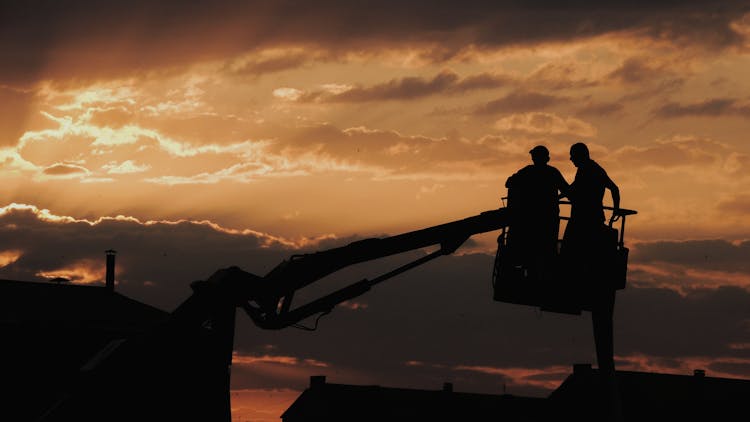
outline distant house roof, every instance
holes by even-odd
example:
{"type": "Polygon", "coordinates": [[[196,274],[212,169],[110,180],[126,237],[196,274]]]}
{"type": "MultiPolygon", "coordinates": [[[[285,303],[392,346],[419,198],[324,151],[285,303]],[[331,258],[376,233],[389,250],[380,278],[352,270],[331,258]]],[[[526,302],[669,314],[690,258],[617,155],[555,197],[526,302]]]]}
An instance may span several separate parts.
{"type": "Polygon", "coordinates": [[[137,301],[100,286],[93,286],[69,284],[0,280],[0,327],[8,327],[20,325],[42,327],[69,327],[78,329],[89,328],[108,330],[129,330],[141,328],[168,316],[167,312],[137,301]]]}
{"type": "MultiPolygon", "coordinates": [[[[587,364],[574,366],[574,371],[561,385],[546,398],[452,392],[452,388],[445,390],[420,390],[325,383],[325,377],[311,377],[311,384],[281,416],[284,422],[323,421],[419,421],[423,420],[456,421],[466,420],[529,421],[575,420],[579,422],[598,422],[608,419],[608,404],[607,389],[598,371],[587,364]]],[[[627,371],[617,371],[615,384],[619,394],[624,421],[682,421],[745,420],[747,416],[747,403],[750,398],[750,380],[709,377],[700,369],[692,375],[682,375],[627,371]]]]}
{"type": "Polygon", "coordinates": [[[503,395],[481,394],[457,392],[452,391],[452,387],[441,390],[422,390],[373,386],[350,385],[327,383],[324,377],[311,377],[311,384],[282,415],[283,422],[316,421],[324,420],[329,421],[377,421],[464,420],[485,420],[489,421],[510,420],[518,420],[531,421],[540,420],[545,409],[546,399],[503,395]]]}
{"type": "Polygon", "coordinates": [[[82,367],[110,345],[135,335],[140,335],[168,317],[168,313],[124,296],[102,286],[87,286],[64,283],[47,283],[0,280],[0,333],[3,337],[3,344],[0,350],[0,371],[3,375],[0,384],[6,392],[0,416],[4,420],[35,420],[56,401],[63,391],[67,391],[82,367]]]}
{"type": "MultiPolygon", "coordinates": [[[[696,370],[693,375],[687,375],[626,371],[616,371],[616,384],[620,394],[623,416],[626,421],[670,420],[726,420],[722,417],[747,413],[747,403],[750,398],[750,380],[708,377],[703,370],[696,370]]],[[[602,409],[599,405],[606,401],[601,396],[605,389],[598,370],[592,369],[590,365],[576,365],[573,372],[549,397],[551,405],[572,413],[580,420],[600,420],[602,409]]]]}

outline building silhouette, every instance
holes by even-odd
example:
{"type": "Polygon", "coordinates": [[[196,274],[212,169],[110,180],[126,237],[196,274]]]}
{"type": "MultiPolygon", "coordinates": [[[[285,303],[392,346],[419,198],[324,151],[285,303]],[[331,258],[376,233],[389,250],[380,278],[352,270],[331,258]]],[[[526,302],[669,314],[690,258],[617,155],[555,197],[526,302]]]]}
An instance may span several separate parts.
{"type": "MultiPolygon", "coordinates": [[[[748,414],[747,400],[750,396],[750,380],[709,377],[704,370],[696,369],[692,375],[685,375],[629,371],[616,371],[616,378],[622,404],[623,420],[628,421],[721,421],[747,420],[748,414]]],[[[559,414],[569,415],[573,420],[586,421],[599,421],[604,411],[599,371],[587,365],[574,365],[573,373],[549,396],[550,406],[559,414]]]]}
{"type": "Polygon", "coordinates": [[[106,277],[102,285],[77,285],[53,279],[49,283],[0,280],[0,333],[4,337],[0,353],[0,383],[3,393],[0,403],[0,421],[24,422],[92,421],[158,421],[189,420],[219,422],[231,420],[229,381],[229,367],[234,329],[234,307],[217,306],[208,323],[187,312],[188,317],[174,318],[174,314],[183,315],[193,302],[204,300],[199,297],[169,313],[129,298],[115,291],[114,266],[114,251],[107,250],[106,277]]]}
{"type": "Polygon", "coordinates": [[[281,416],[283,422],[324,421],[390,421],[498,421],[503,420],[536,421],[544,420],[548,401],[544,398],[522,397],[507,394],[501,395],[467,393],[453,391],[453,384],[447,383],[439,390],[423,390],[327,383],[325,376],[313,376],[310,381],[310,385],[281,416]]]}
{"type": "Polygon", "coordinates": [[[0,377],[4,392],[0,414],[0,420],[17,421],[35,420],[72,388],[83,367],[100,353],[123,339],[142,334],[168,316],[166,312],[129,298],[102,286],[77,285],[55,281],[49,283],[0,280],[0,331],[3,337],[3,342],[0,348],[0,377]]]}
{"type": "MultiPolygon", "coordinates": [[[[423,390],[328,383],[324,376],[311,376],[310,385],[281,416],[283,422],[344,421],[546,421],[608,421],[606,402],[598,371],[587,364],[577,364],[570,375],[548,396],[544,398],[455,392],[449,383],[441,390],[423,390]]],[[[748,413],[746,402],[750,396],[750,380],[708,377],[703,370],[696,370],[693,375],[682,375],[627,371],[616,371],[624,421],[722,421],[745,420],[748,413]]]]}

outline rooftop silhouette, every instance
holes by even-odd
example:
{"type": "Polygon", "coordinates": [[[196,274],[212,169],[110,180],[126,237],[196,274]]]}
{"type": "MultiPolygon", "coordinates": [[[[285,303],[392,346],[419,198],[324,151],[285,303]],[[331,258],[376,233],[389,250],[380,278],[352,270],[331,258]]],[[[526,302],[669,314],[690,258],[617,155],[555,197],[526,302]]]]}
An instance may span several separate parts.
{"type": "MultiPolygon", "coordinates": [[[[410,421],[420,420],[443,421],[478,420],[545,421],[569,421],[590,422],[601,421],[606,412],[600,373],[589,364],[577,364],[570,375],[547,397],[526,397],[507,394],[478,394],[453,391],[453,386],[439,390],[424,390],[388,387],[329,383],[324,376],[312,376],[310,384],[280,417],[285,422],[336,421],[410,421]]],[[[623,420],[629,422],[659,421],[733,420],[746,412],[746,397],[750,396],[750,380],[708,377],[704,370],[695,370],[693,375],[684,375],[629,371],[615,371],[622,400],[623,420]]]]}
{"type": "Polygon", "coordinates": [[[168,317],[168,313],[100,286],[90,286],[53,282],[46,283],[0,280],[0,326],[4,340],[0,353],[0,367],[4,396],[1,413],[4,420],[29,421],[36,420],[64,394],[71,389],[83,366],[94,356],[114,341],[143,334],[168,317]]]}
{"type": "Polygon", "coordinates": [[[508,394],[500,395],[471,393],[454,391],[452,383],[445,383],[442,389],[426,390],[372,386],[351,385],[328,383],[324,376],[312,376],[310,385],[280,417],[284,422],[331,421],[419,421],[510,420],[541,421],[545,418],[547,400],[543,398],[513,396],[508,394]]]}

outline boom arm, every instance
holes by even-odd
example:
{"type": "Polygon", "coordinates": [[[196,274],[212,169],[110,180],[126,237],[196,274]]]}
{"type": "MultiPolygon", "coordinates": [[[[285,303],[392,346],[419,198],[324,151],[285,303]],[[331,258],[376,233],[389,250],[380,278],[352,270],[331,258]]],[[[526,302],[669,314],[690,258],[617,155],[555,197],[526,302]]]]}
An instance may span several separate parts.
{"type": "Polygon", "coordinates": [[[256,324],[263,328],[278,329],[295,324],[308,317],[318,313],[327,313],[336,305],[365,293],[374,285],[414,267],[425,263],[439,256],[451,254],[470,237],[476,234],[499,229],[508,225],[507,209],[502,209],[487,211],[478,215],[444,224],[385,238],[373,238],[357,241],[345,246],[310,254],[296,255],[284,261],[272,270],[262,279],[256,292],[241,305],[256,324]],[[293,309],[291,305],[296,291],[330,274],[352,265],[417,249],[426,247],[439,244],[441,249],[371,280],[364,279],[318,299],[293,309]]]}
{"type": "MultiPolygon", "coordinates": [[[[218,271],[209,280],[193,283],[194,290],[214,291],[213,296],[222,296],[221,301],[244,309],[257,326],[267,329],[279,329],[294,325],[311,316],[330,312],[336,305],[361,295],[377,284],[403,272],[443,255],[451,254],[470,237],[476,234],[497,230],[509,226],[510,215],[507,207],[494,210],[486,211],[471,217],[390,237],[365,239],[340,247],[308,254],[295,255],[281,263],[262,278],[234,267],[218,271]],[[308,303],[292,308],[292,302],[297,291],[335,272],[352,265],[426,247],[439,244],[439,250],[372,279],[363,279],[308,303]]],[[[630,210],[618,209],[612,211],[622,218],[624,230],[624,216],[636,213],[630,210]]]]}

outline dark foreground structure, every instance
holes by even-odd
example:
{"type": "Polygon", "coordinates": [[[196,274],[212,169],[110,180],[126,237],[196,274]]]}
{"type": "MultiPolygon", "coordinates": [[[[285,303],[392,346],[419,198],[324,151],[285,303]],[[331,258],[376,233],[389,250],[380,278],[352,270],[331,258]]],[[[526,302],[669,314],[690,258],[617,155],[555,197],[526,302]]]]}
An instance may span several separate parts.
{"type": "MultiPolygon", "coordinates": [[[[627,265],[627,249],[624,245],[624,218],[637,212],[620,208],[611,210],[622,221],[620,230],[607,226],[600,227],[609,234],[601,258],[594,261],[607,265],[551,266],[542,274],[515,260],[511,210],[502,207],[463,219],[388,237],[363,239],[328,250],[292,255],[262,277],[232,266],[217,271],[207,279],[189,283],[193,293],[169,314],[139,303],[114,292],[114,250],[107,251],[107,278],[104,287],[70,286],[60,279],[58,284],[8,282],[2,332],[7,342],[2,358],[4,390],[11,392],[3,406],[8,417],[1,420],[78,421],[188,420],[218,422],[231,420],[229,385],[232,360],[236,309],[241,309],[261,329],[278,330],[291,326],[315,329],[320,318],[330,313],[337,305],[360,296],[388,280],[439,257],[452,254],[473,235],[501,229],[493,276],[494,300],[537,307],[551,311],[577,314],[591,310],[598,364],[605,382],[602,389],[609,394],[600,400],[606,403],[605,419],[619,420],[620,402],[615,387],[612,339],[612,315],[616,291],[624,288],[627,265]],[[296,292],[348,266],[426,248],[434,250],[375,277],[362,279],[306,302],[296,292]],[[564,302],[551,286],[583,280],[600,280],[585,294],[569,294],[564,302]],[[315,317],[314,328],[299,324],[315,317]]],[[[469,394],[460,400],[441,400],[440,416],[455,415],[475,406],[492,415],[497,404],[469,394]]],[[[522,420],[537,418],[523,404],[526,399],[505,397],[500,405],[507,409],[518,407],[522,420]]]]}
{"type": "Polygon", "coordinates": [[[365,422],[386,421],[538,421],[545,420],[547,400],[543,398],[523,397],[508,395],[476,394],[453,391],[452,384],[446,383],[441,390],[423,390],[338,384],[327,383],[324,376],[312,376],[310,386],[281,416],[283,422],[330,421],[361,421],[365,422]]]}
{"type": "MultiPolygon", "coordinates": [[[[623,420],[628,421],[734,421],[748,419],[748,400],[750,396],[750,380],[707,377],[704,370],[695,370],[693,375],[682,375],[627,371],[616,371],[616,380],[622,403],[623,420]]],[[[571,420],[594,421],[601,420],[601,415],[605,414],[604,401],[596,399],[602,395],[602,383],[599,376],[599,371],[588,365],[575,365],[573,373],[549,396],[550,405],[557,413],[572,416],[571,420]]]]}
{"type": "MultiPolygon", "coordinates": [[[[168,313],[126,297],[107,287],[0,280],[0,328],[4,341],[0,353],[1,384],[5,393],[0,408],[0,420],[21,421],[229,420],[229,374],[225,355],[231,335],[228,325],[201,326],[197,328],[177,328],[169,323],[168,313]],[[118,358],[116,351],[128,347],[127,359],[118,358]]],[[[310,386],[281,417],[286,422],[315,421],[421,421],[553,421],[557,420],[600,421],[607,412],[599,371],[588,365],[575,365],[572,374],[546,398],[456,392],[449,383],[437,391],[326,383],[325,377],[312,377],[310,386]]],[[[714,378],[697,369],[693,375],[680,375],[617,371],[616,377],[624,421],[690,420],[714,421],[744,420],[750,395],[750,380],[714,378]]],[[[230,315],[220,319],[217,314],[215,321],[232,320],[230,315]]]]}
{"type": "Polygon", "coordinates": [[[75,285],[64,283],[46,283],[0,280],[0,331],[4,342],[0,350],[0,369],[2,376],[3,397],[0,419],[18,421],[37,420],[70,390],[76,388],[73,384],[87,363],[123,339],[141,335],[168,316],[166,312],[139,302],[115,292],[110,287],[75,285]]]}
{"type": "Polygon", "coordinates": [[[30,421],[48,422],[57,421],[230,421],[229,369],[234,329],[234,308],[221,307],[224,311],[212,314],[211,325],[194,321],[190,324],[176,324],[170,317],[181,312],[180,307],[171,314],[114,292],[113,260],[108,253],[106,285],[73,285],[63,280],[48,283],[0,280],[0,333],[3,339],[0,355],[0,386],[4,392],[0,405],[0,420],[17,422],[30,421]]]}
{"type": "MultiPolygon", "coordinates": [[[[587,364],[574,366],[574,371],[559,387],[546,398],[523,397],[507,394],[497,395],[454,392],[451,384],[446,384],[442,390],[422,390],[327,383],[324,376],[311,376],[310,385],[281,416],[283,422],[338,421],[466,421],[602,421],[607,413],[598,371],[587,364]]],[[[622,399],[623,421],[724,421],[745,420],[747,415],[747,399],[750,395],[750,380],[706,377],[704,371],[696,370],[693,376],[641,372],[617,371],[617,380],[622,399]]]]}

